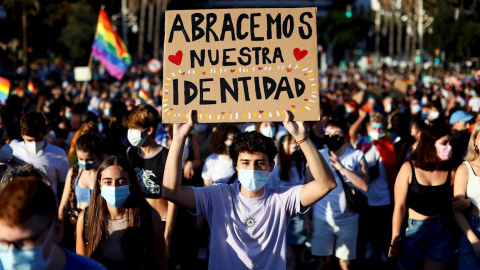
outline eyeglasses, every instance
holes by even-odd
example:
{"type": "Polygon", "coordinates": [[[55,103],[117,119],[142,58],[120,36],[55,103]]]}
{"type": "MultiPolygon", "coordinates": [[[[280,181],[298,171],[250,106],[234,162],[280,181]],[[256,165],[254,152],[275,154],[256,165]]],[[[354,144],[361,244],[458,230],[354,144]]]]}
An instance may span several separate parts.
{"type": "Polygon", "coordinates": [[[0,240],[0,252],[6,252],[9,248],[11,246],[18,250],[21,250],[25,248],[33,248],[36,244],[38,239],[46,230],[50,228],[53,223],[54,223],[55,219],[54,219],[49,222],[49,224],[35,235],[27,238],[21,239],[14,241],[10,241],[0,240]]]}

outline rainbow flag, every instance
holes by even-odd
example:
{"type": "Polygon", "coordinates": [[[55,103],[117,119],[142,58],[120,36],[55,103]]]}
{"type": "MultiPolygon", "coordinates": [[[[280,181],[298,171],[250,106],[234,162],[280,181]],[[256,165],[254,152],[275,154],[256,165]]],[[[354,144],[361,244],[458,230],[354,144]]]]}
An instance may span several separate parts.
{"type": "Polygon", "coordinates": [[[7,79],[0,77],[0,101],[2,104],[6,104],[5,103],[8,98],[10,90],[10,81],[7,79]]]}
{"type": "Polygon", "coordinates": [[[30,79],[29,82],[27,86],[27,91],[30,93],[34,95],[37,95],[37,91],[32,81],[30,79]]]}
{"type": "Polygon", "coordinates": [[[148,92],[142,89],[140,89],[139,92],[138,96],[141,100],[145,102],[149,99],[150,99],[150,96],[148,92]]]}
{"type": "Polygon", "coordinates": [[[125,73],[131,63],[131,57],[129,54],[125,45],[113,28],[106,12],[102,7],[99,14],[95,38],[92,47],[92,55],[98,59],[102,64],[111,76],[121,80],[125,73]]]}

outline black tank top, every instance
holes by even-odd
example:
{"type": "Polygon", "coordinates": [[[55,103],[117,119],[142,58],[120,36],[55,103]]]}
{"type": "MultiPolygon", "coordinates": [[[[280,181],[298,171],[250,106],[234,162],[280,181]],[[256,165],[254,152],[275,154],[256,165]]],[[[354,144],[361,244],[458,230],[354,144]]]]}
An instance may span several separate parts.
{"type": "Polygon", "coordinates": [[[435,216],[447,212],[451,209],[450,205],[450,200],[452,193],[450,185],[451,170],[449,170],[448,175],[446,181],[442,185],[434,186],[425,186],[418,183],[415,172],[413,163],[409,160],[412,170],[412,180],[409,185],[407,199],[407,206],[412,209],[421,214],[427,216],[435,216]]]}

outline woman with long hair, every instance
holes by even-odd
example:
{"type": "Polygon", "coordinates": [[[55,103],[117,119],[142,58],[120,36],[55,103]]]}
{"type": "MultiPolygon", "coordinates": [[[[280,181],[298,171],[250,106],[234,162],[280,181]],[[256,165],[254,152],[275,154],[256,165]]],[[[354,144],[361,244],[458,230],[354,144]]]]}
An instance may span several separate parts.
{"type": "Polygon", "coordinates": [[[435,125],[427,128],[422,134],[417,147],[408,160],[401,168],[396,178],[394,191],[395,197],[395,203],[392,224],[392,239],[390,243],[389,257],[400,255],[399,266],[403,269],[444,269],[450,263],[454,262],[454,251],[456,247],[454,222],[451,213],[452,206],[450,200],[452,196],[451,181],[453,174],[449,160],[452,153],[450,144],[451,138],[450,131],[446,125],[435,125]],[[405,214],[408,209],[408,218],[407,227],[402,230],[405,214]]]}
{"type": "Polygon", "coordinates": [[[464,162],[458,168],[455,176],[454,189],[454,216],[457,223],[462,232],[459,243],[459,269],[480,269],[480,212],[479,208],[480,198],[480,188],[479,184],[480,178],[480,157],[479,153],[480,141],[480,122],[475,125],[469,140],[467,152],[464,162]],[[461,203],[465,198],[468,200],[466,205],[467,207],[463,207],[461,203]],[[469,206],[468,204],[472,205],[467,212],[462,211],[469,206]]]}
{"type": "MultiPolygon", "coordinates": [[[[305,157],[291,134],[285,136],[281,137],[277,146],[278,152],[277,160],[278,164],[268,176],[267,186],[268,185],[274,188],[301,185],[305,184],[305,179],[304,175],[306,162],[305,157]]],[[[287,243],[287,254],[286,263],[287,269],[300,269],[304,261],[304,257],[306,237],[303,228],[303,217],[298,215],[288,223],[286,239],[287,243]]]]}
{"type": "Polygon", "coordinates": [[[77,231],[76,253],[93,258],[110,269],[166,269],[166,262],[165,243],[161,218],[157,211],[153,209],[143,197],[134,169],[126,158],[119,156],[110,156],[104,160],[99,167],[94,188],[89,206],[80,214],[77,224],[77,231]]]}

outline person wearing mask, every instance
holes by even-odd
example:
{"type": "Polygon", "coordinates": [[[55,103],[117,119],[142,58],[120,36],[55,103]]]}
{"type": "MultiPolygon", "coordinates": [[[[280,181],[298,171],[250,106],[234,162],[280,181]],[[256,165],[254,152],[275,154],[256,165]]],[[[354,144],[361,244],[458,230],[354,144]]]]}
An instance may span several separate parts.
{"type": "Polygon", "coordinates": [[[103,156],[103,144],[101,139],[95,134],[87,133],[78,138],[75,145],[77,160],[77,165],[72,166],[67,175],[64,189],[60,203],[59,210],[59,218],[64,221],[65,226],[63,239],[61,245],[72,249],[73,250],[75,246],[75,230],[74,225],[79,213],[89,204],[91,195],[94,187],[99,164],[103,156]]]}
{"type": "Polygon", "coordinates": [[[392,235],[389,252],[389,257],[399,257],[399,267],[403,269],[444,269],[449,264],[454,262],[454,252],[456,247],[454,222],[451,216],[452,206],[450,201],[452,196],[451,183],[453,177],[452,167],[449,161],[453,150],[450,145],[451,137],[448,127],[444,125],[428,126],[422,134],[416,149],[400,169],[395,182],[395,202],[392,223],[392,235]],[[404,219],[408,210],[407,228],[403,228],[404,219]]]}
{"type": "Polygon", "coordinates": [[[57,199],[51,188],[43,182],[34,177],[20,177],[9,183],[0,190],[0,269],[10,270],[17,269],[66,269],[70,270],[91,269],[104,270],[103,266],[93,260],[76,254],[63,248],[58,245],[63,235],[63,222],[58,218],[57,199]]]}
{"type": "Polygon", "coordinates": [[[235,171],[232,165],[233,163],[229,154],[229,148],[236,134],[240,132],[236,126],[232,124],[220,124],[212,134],[210,139],[210,143],[209,147],[212,154],[208,156],[203,167],[202,176],[205,186],[224,183],[225,184],[231,183],[236,180],[235,171]]]}
{"type": "Polygon", "coordinates": [[[128,133],[127,137],[132,147],[129,147],[126,154],[128,159],[134,168],[143,194],[149,204],[159,213],[163,220],[165,227],[165,235],[167,251],[168,252],[178,209],[176,205],[161,198],[162,190],[162,185],[166,159],[168,155],[168,149],[158,144],[155,140],[155,132],[161,120],[159,113],[155,108],[147,104],[140,104],[132,109],[125,117],[124,123],[128,128],[128,133]]]}
{"type": "Polygon", "coordinates": [[[80,213],[77,224],[76,233],[76,253],[94,259],[110,269],[166,269],[166,262],[165,243],[161,218],[157,211],[152,208],[144,198],[134,170],[132,166],[127,159],[121,156],[109,156],[99,166],[97,177],[89,206],[80,213]]]}
{"type": "Polygon", "coordinates": [[[458,252],[459,257],[458,262],[458,270],[480,269],[480,261],[479,257],[480,253],[480,212],[479,208],[480,196],[480,190],[478,184],[480,180],[480,158],[479,154],[480,138],[480,122],[473,127],[472,135],[469,140],[468,147],[464,162],[458,168],[455,175],[454,188],[454,197],[453,201],[454,217],[461,231],[458,252]],[[467,200],[466,205],[461,202],[467,200]]]}
{"type": "MultiPolygon", "coordinates": [[[[280,187],[288,187],[305,184],[305,180],[304,176],[305,172],[305,161],[301,151],[292,135],[285,135],[279,140],[277,148],[279,153],[277,157],[278,163],[269,175],[267,185],[273,188],[280,187]]],[[[287,251],[286,266],[288,270],[300,269],[302,267],[305,260],[304,256],[305,250],[306,235],[303,231],[303,219],[301,215],[298,215],[289,222],[287,229],[287,251]]]]}
{"type": "MultiPolygon", "coordinates": [[[[360,228],[359,243],[359,255],[372,262],[369,264],[386,262],[390,235],[390,228],[392,211],[391,202],[391,193],[395,179],[394,176],[397,172],[395,151],[394,144],[391,138],[385,134],[384,118],[381,113],[373,113],[366,124],[367,136],[359,138],[356,136],[352,136],[352,142],[356,142],[356,148],[364,153],[369,170],[368,171],[370,182],[368,191],[364,192],[368,199],[369,209],[361,214],[359,224],[360,228]]],[[[358,134],[354,130],[350,130],[352,135],[358,134]]]]}
{"type": "Polygon", "coordinates": [[[212,234],[210,244],[209,269],[286,269],[286,233],[288,222],[299,213],[303,213],[313,204],[322,198],[336,187],[333,174],[313,143],[308,138],[304,122],[292,122],[293,114],[287,110],[284,126],[295,139],[311,167],[311,172],[315,180],[307,184],[290,187],[280,187],[273,189],[267,186],[268,176],[274,169],[276,150],[274,140],[256,132],[246,132],[237,134],[229,148],[229,153],[233,162],[232,166],[237,171],[240,184],[224,185],[215,185],[197,188],[181,185],[182,174],[181,157],[185,141],[194,125],[194,113],[190,110],[187,124],[173,124],[173,139],[167,160],[164,181],[164,197],[189,209],[193,215],[203,215],[210,225],[212,234]]]}
{"type": "Polygon", "coordinates": [[[29,112],[22,116],[20,122],[21,134],[24,141],[14,142],[10,144],[10,145],[13,150],[13,155],[15,159],[22,163],[28,163],[33,165],[45,173],[51,183],[51,187],[57,196],[61,196],[64,187],[64,183],[70,166],[69,165],[67,156],[64,150],[47,142],[45,138],[47,131],[46,119],[42,113],[36,112],[29,112]]]}
{"type": "Polygon", "coordinates": [[[463,158],[467,151],[468,144],[470,136],[469,130],[470,126],[470,122],[473,118],[473,116],[461,110],[456,110],[451,116],[449,122],[451,126],[452,139],[451,143],[452,149],[452,164],[453,168],[457,168],[463,161],[463,158]]]}
{"type": "MultiPolygon", "coordinates": [[[[304,225],[307,235],[311,237],[312,249],[312,254],[319,265],[323,263],[324,269],[328,269],[333,255],[339,259],[339,263],[342,270],[351,269],[351,261],[356,259],[356,254],[358,230],[358,222],[359,214],[354,212],[346,206],[346,199],[341,179],[338,174],[341,174],[344,182],[362,191],[367,191],[369,186],[368,170],[368,166],[363,153],[361,151],[345,146],[345,137],[341,122],[334,120],[330,120],[326,123],[325,130],[325,140],[328,147],[320,150],[319,152],[326,161],[334,175],[337,187],[320,201],[314,204],[311,213],[304,214],[304,225]]],[[[313,165],[309,163],[305,181],[310,182],[317,180],[309,171],[313,170],[313,165]]]]}

